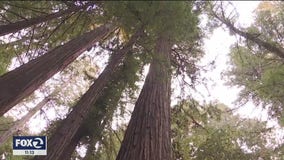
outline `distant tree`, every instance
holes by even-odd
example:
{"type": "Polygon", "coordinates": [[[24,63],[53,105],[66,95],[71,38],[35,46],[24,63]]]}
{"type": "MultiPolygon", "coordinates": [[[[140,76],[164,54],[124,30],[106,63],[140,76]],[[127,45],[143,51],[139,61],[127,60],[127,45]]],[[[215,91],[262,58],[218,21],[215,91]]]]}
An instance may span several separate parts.
{"type": "Polygon", "coordinates": [[[131,90],[136,90],[136,86],[135,83],[138,78],[140,78],[138,75],[138,71],[141,66],[141,61],[137,59],[140,55],[136,53],[130,53],[134,51],[130,51],[126,56],[124,63],[119,68],[112,76],[113,77],[104,89],[102,93],[98,99],[93,106],[87,118],[82,125],[77,131],[76,135],[72,139],[68,146],[64,150],[62,154],[60,159],[70,159],[79,141],[87,145],[88,150],[85,159],[94,159],[94,157],[97,157],[97,150],[95,146],[98,143],[102,143],[104,136],[108,132],[106,128],[110,128],[111,124],[114,113],[119,107],[116,107],[124,104],[120,104],[120,100],[123,96],[123,93],[125,93],[126,89],[131,90]]]}
{"type": "MultiPolygon", "coordinates": [[[[66,14],[69,14],[73,12],[79,11],[80,9],[84,9],[93,5],[93,3],[88,3],[88,4],[80,6],[78,6],[74,5],[65,10],[60,11],[55,13],[53,13],[46,15],[36,17],[28,19],[26,19],[11,23],[3,25],[0,25],[0,36],[6,35],[7,34],[16,32],[25,28],[30,27],[33,25],[34,25],[48,21],[62,16],[66,14]]],[[[5,9],[5,5],[4,3],[4,7],[5,9]]]]}
{"type": "Polygon", "coordinates": [[[3,115],[5,113],[20,101],[29,95],[47,80],[59,71],[63,69],[78,57],[82,52],[91,47],[96,43],[113,31],[115,27],[109,23],[105,25],[101,26],[88,33],[86,33],[74,39],[63,45],[53,49],[44,55],[25,64],[5,74],[0,77],[0,115],[3,115]]]}
{"type": "Polygon", "coordinates": [[[270,138],[270,134],[274,130],[266,127],[265,122],[261,122],[253,119],[244,119],[232,114],[227,106],[220,104],[203,106],[192,100],[189,101],[184,101],[173,107],[172,131],[173,135],[173,149],[174,159],[191,160],[202,160],[206,159],[210,160],[221,159],[219,160],[234,159],[242,159],[246,160],[255,159],[276,159],[281,158],[283,151],[276,152],[277,148],[283,144],[283,142],[275,142],[271,148],[271,143],[269,148],[267,144],[274,140],[270,138]]]}
{"type": "Polygon", "coordinates": [[[50,101],[50,97],[46,97],[40,102],[32,109],[23,117],[12,125],[9,129],[2,134],[0,136],[0,147],[8,139],[22,128],[33,116],[45,106],[45,104],[49,102],[50,101]]]}
{"type": "MultiPolygon", "coordinates": [[[[12,141],[12,137],[9,137],[9,141],[8,139],[4,144],[1,144],[0,149],[0,155],[1,159],[10,159],[21,160],[29,158],[26,156],[16,156],[16,158],[13,154],[12,141]]],[[[0,136],[6,132],[13,126],[14,122],[13,118],[11,117],[2,117],[4,116],[0,117],[1,124],[0,125],[0,136]]],[[[17,133],[19,135],[27,135],[27,131],[26,133],[27,128],[23,129],[25,130],[18,130],[17,133]]]]}
{"type": "Polygon", "coordinates": [[[90,112],[93,105],[96,102],[106,85],[111,79],[111,75],[115,73],[115,71],[118,67],[123,61],[128,51],[130,51],[137,40],[143,33],[143,28],[139,28],[135,33],[126,45],[113,54],[108,64],[104,70],[100,75],[94,82],[87,92],[80,99],[73,108],[73,109],[70,113],[58,128],[49,140],[48,149],[51,153],[46,156],[38,156],[34,159],[54,159],[54,160],[59,158],[63,151],[68,145],[85,119],[87,118],[89,112],[90,112]],[[64,137],[61,136],[64,135],[64,137]]]}
{"type": "Polygon", "coordinates": [[[283,3],[280,2],[262,3],[274,5],[275,9],[275,14],[272,14],[270,10],[259,8],[258,13],[259,16],[255,24],[256,26],[249,27],[248,29],[244,30],[239,27],[236,27],[234,23],[234,18],[236,18],[236,13],[230,14],[226,13],[222,2],[218,3],[213,4],[209,10],[209,15],[210,15],[217,19],[222,23],[226,25],[232,33],[237,34],[242,37],[249,41],[253,42],[257,46],[270,52],[283,59],[284,57],[284,51],[282,34],[283,26],[280,22],[283,20],[283,16],[281,15],[283,11],[283,3]],[[276,38],[270,38],[274,36],[276,38]]]}
{"type": "MultiPolygon", "coordinates": [[[[231,63],[233,66],[227,74],[230,78],[229,84],[243,87],[239,96],[239,103],[243,104],[252,99],[257,105],[261,103],[263,107],[268,109],[270,117],[277,118],[282,125],[284,124],[283,95],[283,60],[282,53],[284,44],[283,41],[283,7],[283,3],[279,2],[262,2],[255,11],[256,15],[255,22],[249,27],[240,32],[242,32],[249,36],[240,35],[245,38],[231,47],[231,63]],[[254,38],[248,38],[250,36],[254,36],[254,38]],[[261,40],[261,43],[257,42],[261,40]]],[[[227,19],[225,24],[228,23],[232,23],[227,19]]],[[[226,18],[224,17],[220,19],[226,18]]]]}

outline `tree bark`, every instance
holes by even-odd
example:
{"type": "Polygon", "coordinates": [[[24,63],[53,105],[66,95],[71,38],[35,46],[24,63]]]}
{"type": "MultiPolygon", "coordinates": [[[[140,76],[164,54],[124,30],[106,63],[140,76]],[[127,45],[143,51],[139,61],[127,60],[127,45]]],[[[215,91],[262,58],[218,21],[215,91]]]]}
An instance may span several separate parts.
{"type": "Polygon", "coordinates": [[[86,126],[81,126],[83,127],[80,127],[68,145],[63,151],[59,159],[60,160],[70,160],[74,151],[75,151],[76,147],[80,141],[85,135],[86,137],[87,131],[85,127],[86,126]]]}
{"type": "Polygon", "coordinates": [[[11,136],[16,132],[22,128],[24,124],[26,124],[28,120],[29,120],[41,109],[45,106],[45,104],[49,102],[51,98],[47,97],[45,98],[32,109],[22,118],[16,122],[15,123],[12,127],[8,128],[10,129],[5,132],[5,133],[1,135],[0,140],[0,146],[6,142],[6,140],[10,138],[10,136],[11,136]]]}
{"type": "Polygon", "coordinates": [[[153,60],[151,65],[143,87],[135,106],[119,152],[116,160],[171,160],[170,124],[170,76],[171,78],[170,69],[170,61],[169,57],[171,49],[171,44],[169,40],[166,36],[161,36],[157,41],[153,60]]]}
{"type": "Polygon", "coordinates": [[[59,46],[40,57],[33,60],[5,74],[0,77],[0,117],[24,98],[28,96],[42,84],[51,77],[59,71],[63,69],[78,57],[85,50],[93,45],[114,30],[115,28],[112,24],[107,24],[97,28],[74,39],[61,46],[59,46]]]}
{"type": "Polygon", "coordinates": [[[219,16],[214,12],[212,12],[215,18],[216,18],[222,22],[224,24],[232,31],[241,36],[263,47],[267,50],[273,53],[281,58],[284,58],[284,48],[279,45],[274,45],[265,41],[250,33],[242,31],[234,26],[230,21],[225,19],[226,18],[222,18],[219,16]]]}
{"type": "Polygon", "coordinates": [[[62,11],[61,11],[47,15],[37,17],[26,20],[23,20],[12,23],[5,25],[1,25],[0,28],[0,36],[6,35],[7,34],[16,32],[25,28],[32,27],[30,26],[34,25],[47,21],[57,18],[70,13],[78,11],[81,9],[83,9],[90,5],[89,3],[88,5],[80,6],[74,6],[62,11]]]}
{"type": "MultiPolygon", "coordinates": [[[[133,54],[127,54],[123,65],[119,66],[119,68],[116,72],[112,74],[112,81],[107,84],[107,87],[105,87],[102,94],[98,99],[94,105],[87,118],[82,125],[77,131],[77,132],[66,149],[65,148],[62,154],[60,160],[69,160],[77,145],[82,137],[89,136],[92,142],[95,143],[99,141],[102,137],[103,131],[106,125],[112,118],[122,94],[126,87],[129,82],[128,80],[136,74],[136,71],[128,72],[127,75],[121,75],[128,70],[129,64],[128,58],[132,58],[133,54]],[[115,92],[114,90],[115,87],[115,92]]],[[[87,155],[92,153],[95,149],[94,145],[89,145],[86,156],[85,155],[84,159],[94,159],[90,157],[93,155],[87,155]]]]}
{"type": "Polygon", "coordinates": [[[139,29],[136,33],[123,48],[114,53],[111,58],[109,63],[104,70],[100,75],[94,82],[87,92],[85,93],[79,101],[73,108],[71,112],[52,136],[49,140],[47,148],[48,152],[47,156],[37,156],[33,159],[40,160],[55,160],[59,159],[63,151],[68,145],[80,126],[82,125],[83,121],[87,118],[88,114],[91,110],[93,105],[102,93],[103,90],[107,83],[111,80],[111,76],[116,70],[120,64],[123,60],[126,53],[130,50],[137,39],[142,34],[143,30],[139,29]]]}

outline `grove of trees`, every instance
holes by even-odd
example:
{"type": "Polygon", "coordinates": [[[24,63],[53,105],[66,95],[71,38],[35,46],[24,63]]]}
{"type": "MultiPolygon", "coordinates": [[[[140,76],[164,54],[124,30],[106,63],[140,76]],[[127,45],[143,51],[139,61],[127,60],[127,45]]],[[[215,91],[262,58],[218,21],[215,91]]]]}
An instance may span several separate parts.
{"type": "Polygon", "coordinates": [[[0,8],[0,137],[0,158],[18,160],[30,159],[39,160],[68,160],[72,159],[93,160],[187,160],[253,160],[284,159],[284,141],[275,136],[275,128],[267,126],[265,122],[255,119],[242,118],[229,107],[219,102],[204,103],[197,101],[191,93],[196,91],[196,87],[200,82],[206,83],[206,79],[200,79],[202,67],[197,64],[205,54],[202,40],[210,35],[215,28],[223,26],[239,39],[230,49],[230,67],[226,72],[228,85],[241,87],[241,91],[237,101],[240,106],[250,101],[254,102],[256,106],[266,108],[270,119],[276,120],[281,128],[284,124],[284,78],[283,74],[284,42],[284,2],[260,2],[255,12],[255,20],[251,26],[246,28],[236,25],[237,12],[226,8],[233,5],[229,2],[199,1],[0,1],[0,8]],[[13,156],[12,151],[12,135],[48,135],[47,156],[13,156]],[[46,125],[36,133],[31,133],[28,125],[42,120],[46,125]],[[173,95],[176,89],[172,85],[177,80],[182,80],[178,84],[181,96],[173,95]],[[207,17],[207,26],[201,26],[201,16],[207,17]],[[171,100],[178,103],[173,104],[171,100]]]}

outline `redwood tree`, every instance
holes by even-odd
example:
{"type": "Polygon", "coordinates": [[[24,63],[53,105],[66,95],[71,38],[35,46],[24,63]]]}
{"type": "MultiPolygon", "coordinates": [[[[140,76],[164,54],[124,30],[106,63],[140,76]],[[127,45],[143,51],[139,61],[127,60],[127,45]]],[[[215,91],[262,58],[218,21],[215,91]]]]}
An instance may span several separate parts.
{"type": "Polygon", "coordinates": [[[49,102],[51,98],[50,97],[46,97],[33,108],[23,117],[15,122],[13,126],[12,126],[0,136],[0,146],[6,142],[9,138],[23,127],[36,113],[40,110],[49,102]]]}
{"type": "MultiPolygon", "coordinates": [[[[150,68],[141,92],[136,103],[119,152],[116,159],[117,160],[171,160],[171,154],[170,121],[170,84],[172,68],[171,67],[170,56],[173,44],[179,45],[184,43],[188,44],[193,43],[198,39],[197,18],[195,14],[192,10],[193,2],[170,2],[161,1],[157,2],[150,2],[143,5],[143,3],[136,7],[137,3],[131,3],[126,5],[126,7],[132,7],[135,13],[140,13],[144,15],[136,17],[148,20],[150,16],[149,31],[154,41],[155,47],[148,49],[152,58],[150,68]],[[139,8],[142,4],[144,8],[139,8]],[[137,7],[136,12],[134,9],[137,7]]],[[[182,66],[183,62],[177,65],[182,66]]],[[[192,50],[189,54],[193,54],[192,50]]]]}
{"type": "Polygon", "coordinates": [[[112,74],[111,81],[107,85],[102,92],[103,92],[93,106],[89,113],[87,118],[78,130],[67,147],[64,150],[62,154],[59,159],[62,160],[67,160],[71,159],[71,157],[76,147],[82,139],[89,139],[88,146],[88,150],[87,154],[85,158],[94,159],[92,153],[96,152],[94,151],[94,143],[102,141],[103,133],[104,129],[112,122],[111,120],[115,111],[119,105],[120,98],[121,98],[123,93],[126,88],[134,90],[136,87],[135,82],[139,77],[137,73],[141,65],[141,61],[136,58],[140,56],[140,54],[134,54],[135,50],[131,50],[126,56],[125,60],[116,72],[112,74]]]}
{"type": "MultiPolygon", "coordinates": [[[[226,17],[223,4],[222,2],[219,4],[215,4],[215,6],[211,6],[209,15],[210,14],[211,15],[222,23],[226,25],[229,29],[231,31],[236,34],[237,34],[242,37],[253,42],[267,50],[273,53],[282,59],[284,59],[284,48],[281,43],[275,42],[277,41],[271,42],[270,40],[266,40],[262,38],[261,39],[261,35],[266,33],[251,33],[247,31],[245,31],[235,26],[236,25],[232,22],[234,21],[230,19],[232,17],[226,17]]],[[[264,35],[270,38],[271,35],[264,35]]]]}
{"type": "Polygon", "coordinates": [[[97,28],[74,39],[61,46],[59,46],[51,50],[47,53],[42,56],[31,61],[5,74],[0,77],[0,116],[7,112],[10,109],[24,98],[28,96],[42,84],[51,77],[59,71],[63,69],[78,57],[84,51],[94,45],[94,43],[99,41],[106,36],[115,29],[114,25],[110,24],[106,24],[97,28]]]}
{"type": "Polygon", "coordinates": [[[126,131],[124,139],[122,143],[121,148],[116,160],[167,160],[171,159],[170,124],[170,76],[171,78],[170,69],[170,62],[169,55],[171,51],[171,43],[169,37],[162,34],[157,40],[156,47],[152,62],[142,90],[137,101],[130,121],[126,131]]]}
{"type": "Polygon", "coordinates": [[[141,35],[145,31],[141,27],[131,38],[125,46],[113,54],[108,64],[104,70],[100,75],[94,82],[87,92],[86,92],[73,108],[71,112],[61,124],[52,136],[48,141],[48,146],[47,148],[48,152],[47,156],[36,156],[35,159],[46,160],[55,160],[59,159],[63,151],[69,144],[79,128],[87,117],[89,112],[90,112],[93,105],[102,93],[102,92],[106,85],[111,79],[111,75],[115,72],[123,60],[127,52],[132,49],[133,45],[141,35]]]}

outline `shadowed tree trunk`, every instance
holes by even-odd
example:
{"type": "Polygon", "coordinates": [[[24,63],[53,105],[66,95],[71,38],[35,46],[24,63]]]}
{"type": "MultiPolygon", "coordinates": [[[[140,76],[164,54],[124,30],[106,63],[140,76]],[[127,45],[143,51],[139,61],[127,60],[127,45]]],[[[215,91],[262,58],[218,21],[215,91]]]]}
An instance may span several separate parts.
{"type": "Polygon", "coordinates": [[[63,151],[59,159],[60,160],[70,160],[72,155],[81,139],[82,138],[88,133],[85,127],[86,126],[81,126],[83,127],[80,127],[68,145],[63,151]]]}
{"type": "MultiPolygon", "coordinates": [[[[114,111],[121,96],[122,92],[122,91],[115,96],[111,96],[111,100],[115,101],[112,105],[108,105],[109,100],[107,93],[108,93],[113,89],[111,88],[116,88],[116,87],[110,84],[108,87],[103,90],[103,94],[101,95],[93,106],[94,106],[93,110],[89,113],[88,117],[77,131],[76,133],[67,147],[65,148],[60,157],[59,160],[70,160],[72,155],[81,139],[86,136],[87,136],[91,137],[92,141],[98,141],[102,136],[103,129],[104,129],[106,124],[105,122],[109,121],[112,117],[114,111]]],[[[114,81],[115,79],[114,83],[119,82],[121,82],[121,80],[116,81],[117,77],[118,76],[112,78],[114,81]]],[[[122,73],[115,73],[115,75],[120,74],[122,73]]]]}
{"type": "MultiPolygon", "coordinates": [[[[89,142],[95,144],[101,140],[103,136],[103,131],[107,123],[111,120],[116,109],[119,101],[125,88],[130,84],[129,80],[133,80],[138,70],[129,69],[128,67],[138,68],[138,63],[133,62],[134,56],[130,52],[126,57],[123,65],[119,66],[119,68],[111,77],[112,81],[107,84],[107,87],[104,88],[103,93],[97,100],[87,118],[79,129],[74,137],[78,137],[77,135],[81,136],[79,139],[83,138],[85,136],[89,136],[92,142],[89,142]],[[83,129],[85,134],[81,134],[83,129]],[[126,73],[128,74],[123,74],[126,73]]],[[[63,152],[60,159],[64,159],[69,160],[76,147],[72,145],[76,145],[77,145],[79,141],[75,144],[73,138],[67,148],[63,152]],[[74,147],[68,147],[72,146],[74,147]]],[[[95,159],[92,157],[95,150],[94,144],[90,144],[88,147],[87,153],[83,160],[91,159],[95,159]]]]}
{"type": "Polygon", "coordinates": [[[10,138],[13,134],[22,128],[25,123],[26,125],[27,121],[28,121],[40,110],[45,106],[45,104],[49,102],[51,98],[47,97],[45,98],[32,109],[22,118],[16,122],[15,123],[12,127],[8,128],[10,129],[8,130],[1,135],[0,140],[0,146],[5,143],[6,140],[10,138]]]}
{"type": "Polygon", "coordinates": [[[171,49],[171,44],[167,36],[161,36],[157,41],[155,51],[151,65],[143,87],[135,106],[119,152],[116,160],[171,160],[170,123],[170,61],[169,57],[171,49]]]}
{"type": "Polygon", "coordinates": [[[112,25],[108,24],[99,27],[92,31],[84,34],[72,40],[61,46],[56,47],[47,53],[17,68],[16,69],[5,74],[0,77],[0,117],[24,98],[28,96],[42,84],[51,77],[59,71],[63,69],[78,57],[84,51],[106,36],[116,28],[112,25]]]}
{"type": "Polygon", "coordinates": [[[115,72],[120,64],[123,60],[127,52],[131,49],[133,45],[143,32],[143,29],[139,29],[131,38],[127,44],[121,49],[114,53],[111,58],[109,63],[104,70],[100,75],[94,82],[87,92],[86,92],[74,107],[70,114],[66,118],[55,132],[51,137],[48,142],[48,146],[47,148],[48,152],[47,156],[37,156],[33,159],[40,160],[55,160],[59,159],[63,151],[69,144],[79,128],[87,117],[93,106],[93,105],[102,93],[102,92],[106,85],[111,79],[111,75],[115,72]]]}
{"type": "Polygon", "coordinates": [[[54,13],[47,15],[45,15],[33,18],[27,20],[23,20],[12,23],[5,25],[1,25],[0,28],[0,36],[6,35],[7,34],[16,32],[25,28],[30,27],[33,25],[34,25],[47,21],[57,18],[70,13],[78,11],[81,9],[87,8],[90,4],[89,2],[87,5],[81,6],[73,6],[65,10],[54,13]]]}

